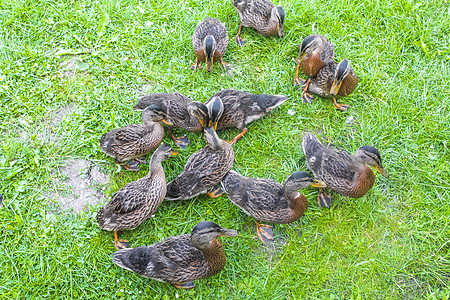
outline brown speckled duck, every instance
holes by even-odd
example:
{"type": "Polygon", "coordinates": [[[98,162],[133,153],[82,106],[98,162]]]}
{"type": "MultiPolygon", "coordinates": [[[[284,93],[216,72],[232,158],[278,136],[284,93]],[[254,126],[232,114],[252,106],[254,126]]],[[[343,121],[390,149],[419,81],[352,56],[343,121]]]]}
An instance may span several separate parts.
{"type": "Polygon", "coordinates": [[[205,104],[208,108],[213,103],[213,99],[218,97],[222,102],[224,107],[223,112],[217,123],[216,131],[228,128],[237,128],[243,131],[248,124],[255,120],[261,118],[279,106],[287,100],[287,96],[281,95],[254,94],[242,91],[230,89],[225,89],[213,95],[205,104]]]}
{"type": "Polygon", "coordinates": [[[121,163],[126,170],[139,171],[139,164],[146,162],[137,158],[144,156],[154,150],[161,142],[165,133],[159,122],[162,120],[161,116],[146,108],[142,113],[142,118],[143,124],[132,124],[121,128],[115,129],[103,135],[100,139],[100,147],[104,153],[114,158],[120,169],[121,163]],[[134,159],[133,162],[128,161],[134,159]],[[130,162],[123,164],[126,161],[130,162]]]}
{"type": "Polygon", "coordinates": [[[300,68],[307,78],[303,91],[308,90],[308,87],[311,81],[311,77],[315,77],[324,66],[334,62],[334,45],[325,37],[321,35],[308,35],[299,46],[299,55],[296,60],[297,69],[296,70],[296,74],[294,78],[294,85],[298,86],[303,84],[304,81],[298,76],[300,68]]]}
{"type": "Polygon", "coordinates": [[[225,24],[214,18],[206,18],[205,20],[199,22],[194,32],[192,39],[193,48],[196,55],[196,61],[191,67],[191,69],[196,70],[200,67],[200,62],[205,62],[207,71],[211,73],[214,61],[220,61],[223,67],[227,68],[227,63],[223,61],[223,56],[228,45],[229,40],[226,29],[225,24]]]}
{"type": "MultiPolygon", "coordinates": [[[[338,150],[323,146],[314,134],[305,134],[302,144],[306,159],[306,163],[309,169],[313,172],[315,177],[325,182],[329,188],[343,195],[354,198],[359,198],[365,195],[369,189],[373,186],[375,179],[374,173],[369,166],[373,167],[384,177],[388,178],[388,174],[382,164],[381,157],[378,150],[371,146],[363,146],[357,149],[355,153],[351,155],[345,151],[338,150]]],[[[330,207],[331,197],[321,190],[318,197],[319,206],[323,206],[330,207]]]]}
{"type": "Polygon", "coordinates": [[[160,115],[162,119],[161,121],[168,126],[171,135],[175,142],[179,147],[184,148],[188,145],[189,141],[186,136],[177,138],[173,136],[172,128],[176,127],[184,129],[190,132],[198,132],[202,131],[205,125],[204,124],[208,114],[208,108],[202,103],[193,101],[188,97],[180,93],[177,92],[173,93],[155,93],[142,96],[134,107],[134,110],[142,110],[150,106],[150,109],[156,114],[160,115]]]}
{"type": "Polygon", "coordinates": [[[156,211],[166,195],[166,183],[165,174],[161,164],[165,160],[172,155],[176,154],[168,144],[161,144],[153,154],[150,162],[149,171],[147,175],[139,180],[128,183],[113,195],[111,200],[100,209],[97,215],[97,221],[99,226],[104,229],[110,231],[114,231],[115,247],[118,248],[127,248],[127,241],[119,240],[117,236],[117,231],[133,229],[145,221],[152,213],[156,211]]]}
{"type": "Polygon", "coordinates": [[[214,129],[223,109],[223,105],[217,96],[214,102],[209,107],[209,116],[213,119],[208,121],[208,126],[204,131],[204,136],[208,145],[201,149],[191,155],[186,163],[183,171],[173,180],[167,186],[167,191],[166,200],[186,200],[205,193],[210,197],[219,197],[223,192],[216,188],[222,179],[231,169],[234,162],[234,151],[232,146],[246,131],[238,135],[229,144],[227,141],[220,139],[214,129]]]}
{"type": "Polygon", "coordinates": [[[240,36],[242,26],[254,28],[261,34],[267,37],[274,36],[284,37],[284,26],[285,12],[281,6],[276,6],[268,0],[232,0],[232,3],[239,15],[241,23],[235,40],[238,45],[242,46],[245,42],[240,36]]]}
{"type": "Polygon", "coordinates": [[[148,246],[142,246],[131,249],[122,249],[113,253],[113,262],[120,267],[136,273],[144,277],[164,282],[168,282],[177,288],[189,289],[194,287],[193,280],[205,278],[212,276],[220,272],[224,268],[226,261],[226,257],[223,245],[216,237],[233,237],[238,235],[237,231],[223,228],[213,222],[207,221],[203,221],[198,224],[192,229],[192,233],[171,237],[161,242],[148,246]]]}
{"type": "Polygon", "coordinates": [[[234,171],[230,171],[222,181],[222,186],[231,201],[243,210],[247,215],[252,216],[256,219],[257,229],[257,235],[263,243],[273,239],[273,232],[271,227],[267,225],[258,223],[260,221],[281,224],[285,224],[293,222],[299,219],[305,212],[308,206],[308,202],[305,196],[297,191],[311,186],[316,187],[326,187],[325,183],[315,179],[307,173],[302,171],[291,174],[285,181],[284,186],[271,179],[264,179],[245,177],[234,171]]]}
{"type": "Polygon", "coordinates": [[[324,98],[333,98],[334,106],[340,110],[345,111],[351,106],[349,105],[336,103],[336,98],[344,97],[352,93],[358,85],[358,78],[353,69],[350,63],[346,58],[339,63],[333,62],[326,65],[321,69],[315,77],[309,78],[308,77],[309,83],[302,86],[302,101],[311,103],[313,98],[309,93],[317,95],[324,98]]]}

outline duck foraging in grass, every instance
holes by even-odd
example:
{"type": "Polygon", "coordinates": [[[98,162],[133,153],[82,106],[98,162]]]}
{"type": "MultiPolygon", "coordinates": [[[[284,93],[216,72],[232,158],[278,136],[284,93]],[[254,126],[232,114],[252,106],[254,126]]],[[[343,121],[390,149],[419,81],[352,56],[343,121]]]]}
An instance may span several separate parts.
{"type": "Polygon", "coordinates": [[[142,96],[134,107],[134,110],[142,110],[148,107],[152,111],[156,114],[161,116],[161,122],[167,125],[172,138],[177,146],[184,149],[190,143],[186,136],[180,137],[174,137],[172,128],[176,127],[184,129],[190,132],[199,132],[203,130],[208,116],[208,108],[202,103],[194,101],[188,97],[180,93],[174,92],[176,93],[155,93],[142,96]]]}
{"type": "Polygon", "coordinates": [[[217,96],[212,104],[209,105],[209,113],[210,119],[207,124],[211,125],[204,129],[204,136],[208,145],[201,149],[191,155],[186,163],[183,171],[173,180],[167,186],[167,200],[185,200],[193,198],[198,195],[206,193],[211,197],[219,197],[222,193],[219,189],[214,188],[231,169],[234,161],[234,151],[232,145],[245,134],[245,131],[238,135],[229,144],[227,141],[220,139],[214,129],[215,128],[223,110],[223,104],[217,96]]]}
{"type": "MultiPolygon", "coordinates": [[[[389,177],[382,164],[381,157],[378,150],[374,147],[370,146],[363,146],[357,149],[352,156],[348,152],[323,146],[316,136],[312,134],[305,134],[302,144],[306,159],[306,163],[309,169],[313,172],[315,177],[323,181],[332,190],[336,191],[341,194],[353,198],[359,198],[365,195],[373,186],[375,179],[374,173],[369,166],[373,167],[382,175],[387,178],[389,177]]],[[[317,199],[320,207],[325,206],[329,208],[331,203],[331,197],[323,192],[322,188],[317,199]]]]}
{"type": "Polygon", "coordinates": [[[153,154],[150,162],[149,171],[147,175],[139,180],[128,183],[113,195],[111,200],[100,209],[97,214],[97,221],[99,226],[104,229],[110,231],[114,231],[115,248],[127,248],[127,241],[118,239],[117,235],[117,231],[133,229],[145,221],[150,215],[156,211],[165,197],[166,193],[166,183],[165,174],[161,164],[165,160],[171,156],[176,154],[168,144],[161,144],[153,154]]]}
{"type": "Polygon", "coordinates": [[[223,228],[213,222],[207,221],[203,221],[196,225],[192,230],[191,234],[187,234],[171,237],[161,242],[148,246],[142,246],[131,249],[122,249],[113,253],[113,262],[120,267],[136,273],[144,277],[164,282],[168,282],[177,288],[189,289],[194,287],[193,280],[205,278],[212,276],[220,272],[224,268],[226,261],[226,257],[223,245],[216,237],[233,237],[238,235],[237,231],[223,228]]]}
{"type": "Polygon", "coordinates": [[[243,46],[245,42],[240,36],[242,26],[249,27],[256,29],[258,33],[262,34],[267,37],[276,36],[284,37],[284,26],[285,12],[281,6],[276,6],[268,0],[232,0],[232,3],[239,15],[241,24],[240,25],[235,41],[238,45],[243,46]]]}
{"type": "Polygon", "coordinates": [[[345,111],[351,106],[344,104],[338,104],[336,98],[344,97],[351,94],[356,89],[358,82],[358,78],[353,69],[350,63],[346,58],[339,63],[333,62],[328,64],[321,68],[315,77],[309,78],[307,82],[302,84],[302,100],[311,104],[313,97],[311,94],[317,95],[323,98],[332,98],[335,107],[340,110],[345,111]]]}
{"type": "Polygon", "coordinates": [[[205,62],[207,71],[211,73],[214,61],[219,61],[225,69],[229,65],[223,61],[223,56],[228,45],[229,40],[226,29],[225,24],[214,18],[206,18],[205,20],[199,22],[194,32],[192,39],[193,48],[196,55],[196,61],[191,67],[191,69],[196,70],[200,67],[200,62],[205,62]]]}
{"type": "MultiPolygon", "coordinates": [[[[299,46],[299,54],[296,60],[297,69],[296,70],[296,74],[294,78],[294,85],[299,86],[305,81],[298,77],[300,68],[302,71],[308,78],[304,84],[303,93],[308,90],[308,87],[311,81],[311,77],[315,77],[324,66],[334,62],[334,45],[325,37],[321,35],[308,35],[299,46]]],[[[302,94],[302,99],[307,96],[302,94]]]]}
{"type": "Polygon", "coordinates": [[[293,222],[303,216],[308,206],[308,202],[305,196],[297,191],[311,186],[316,187],[326,187],[325,183],[314,178],[307,173],[302,171],[291,174],[285,181],[284,186],[271,179],[263,178],[265,179],[245,177],[234,171],[230,171],[222,180],[222,186],[231,201],[243,210],[246,214],[255,218],[257,226],[257,234],[260,240],[265,243],[273,239],[273,232],[271,227],[258,222],[267,222],[279,224],[285,224],[293,222]]]}
{"type": "Polygon", "coordinates": [[[132,124],[121,128],[115,129],[103,135],[100,139],[100,146],[103,152],[111,157],[115,158],[115,163],[119,164],[119,170],[122,163],[125,169],[133,171],[139,171],[139,165],[146,162],[137,158],[144,156],[154,150],[161,142],[165,133],[159,122],[163,118],[158,114],[155,113],[149,108],[143,110],[142,115],[143,124],[132,124]],[[123,164],[125,161],[129,161],[127,163],[123,164]],[[131,162],[128,160],[134,160],[135,160],[131,162]]]}
{"type": "Polygon", "coordinates": [[[220,118],[218,120],[215,130],[222,130],[228,128],[237,128],[242,131],[244,130],[249,123],[265,116],[287,100],[287,96],[281,95],[254,94],[242,91],[230,89],[225,89],[213,95],[205,104],[208,108],[213,103],[218,101],[217,96],[223,104],[223,111],[220,118]]]}

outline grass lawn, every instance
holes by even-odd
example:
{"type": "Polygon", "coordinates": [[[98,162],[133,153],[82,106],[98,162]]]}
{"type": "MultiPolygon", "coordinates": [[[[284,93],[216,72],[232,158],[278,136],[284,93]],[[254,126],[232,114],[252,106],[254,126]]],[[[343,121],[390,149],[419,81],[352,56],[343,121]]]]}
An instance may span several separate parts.
{"type": "MultiPolygon", "coordinates": [[[[243,28],[242,36],[247,42],[241,49],[233,41],[239,25],[239,17],[229,0],[208,1],[128,0],[101,1],[2,0],[0,7],[0,193],[5,196],[0,212],[0,299],[45,298],[122,298],[189,299],[193,298],[276,299],[450,299],[450,48],[450,6],[447,1],[310,1],[281,1],[286,13],[284,39],[264,38],[251,29],[243,28]],[[121,233],[121,238],[129,239],[132,247],[151,244],[170,236],[187,233],[201,220],[210,220],[241,233],[237,238],[223,238],[228,260],[225,268],[219,275],[196,282],[196,289],[176,290],[172,286],[140,277],[113,264],[110,256],[114,251],[112,233],[101,230],[96,223],[96,211],[122,185],[146,175],[147,166],[138,173],[117,172],[112,159],[103,154],[98,144],[100,136],[106,131],[140,121],[140,114],[131,109],[144,92],[180,92],[202,102],[224,87],[259,93],[286,94],[290,99],[272,114],[250,125],[248,133],[235,146],[236,160],[233,169],[247,176],[272,178],[282,183],[291,172],[307,169],[300,142],[304,131],[312,131],[330,139],[335,146],[353,153],[361,145],[373,145],[379,149],[390,178],[377,177],[374,187],[360,200],[335,195],[331,210],[317,207],[315,188],[303,191],[310,201],[310,207],[302,219],[292,224],[273,226],[278,246],[262,247],[255,233],[255,222],[224,196],[212,200],[204,196],[185,202],[164,202],[154,216],[134,230],[121,233]],[[322,34],[335,44],[336,60],[348,58],[360,80],[355,93],[339,102],[353,106],[346,112],[337,111],[330,100],[315,98],[312,104],[302,104],[299,93],[292,85],[299,42],[310,33],[322,34]],[[212,73],[192,72],[189,68],[195,58],[190,39],[197,23],[208,16],[218,18],[226,23],[231,42],[223,59],[232,65],[233,74],[226,74],[217,63],[212,73]],[[80,199],[93,202],[78,214],[67,208],[80,199]]],[[[163,164],[168,180],[174,179],[190,155],[205,144],[201,134],[188,133],[191,145],[163,164]]],[[[229,139],[240,132],[236,129],[218,133],[224,139],[229,139]]]]}

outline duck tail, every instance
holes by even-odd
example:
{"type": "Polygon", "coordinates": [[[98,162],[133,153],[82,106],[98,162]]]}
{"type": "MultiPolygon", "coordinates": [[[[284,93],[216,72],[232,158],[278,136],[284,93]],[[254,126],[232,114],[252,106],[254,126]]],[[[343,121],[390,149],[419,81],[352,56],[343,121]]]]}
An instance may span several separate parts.
{"type": "Polygon", "coordinates": [[[288,99],[288,97],[283,95],[271,95],[264,94],[260,95],[257,95],[256,100],[258,106],[262,108],[266,112],[272,111],[274,109],[279,106],[283,103],[288,99]]]}
{"type": "Polygon", "coordinates": [[[139,274],[142,275],[147,271],[151,270],[155,267],[151,261],[151,252],[148,246],[141,246],[136,248],[131,248],[121,249],[113,253],[113,263],[120,267],[139,274]]]}
{"type": "Polygon", "coordinates": [[[316,135],[310,133],[306,133],[303,138],[302,146],[303,148],[304,153],[306,157],[310,157],[314,155],[318,150],[324,147],[319,140],[316,135]]]}

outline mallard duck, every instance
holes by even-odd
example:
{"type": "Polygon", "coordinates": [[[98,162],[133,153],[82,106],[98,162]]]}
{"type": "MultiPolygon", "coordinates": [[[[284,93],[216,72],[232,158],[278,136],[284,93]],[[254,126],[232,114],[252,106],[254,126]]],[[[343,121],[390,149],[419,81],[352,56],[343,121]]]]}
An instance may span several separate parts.
{"type": "Polygon", "coordinates": [[[218,273],[224,268],[226,261],[226,257],[223,245],[216,237],[233,237],[238,235],[237,230],[225,229],[213,222],[207,221],[203,221],[196,225],[192,230],[191,234],[187,234],[171,237],[161,242],[148,246],[142,246],[135,248],[123,249],[116,251],[113,255],[113,262],[120,267],[136,273],[144,277],[163,282],[168,282],[177,288],[189,289],[195,286],[192,281],[212,276],[218,273]]]}
{"type": "Polygon", "coordinates": [[[158,121],[162,120],[161,116],[155,113],[148,108],[142,111],[142,118],[143,124],[132,124],[121,128],[115,129],[103,135],[100,139],[100,146],[104,153],[114,158],[116,163],[120,166],[123,162],[135,159],[133,162],[128,162],[122,166],[126,169],[134,171],[139,171],[139,164],[146,162],[137,158],[144,156],[154,150],[162,141],[164,134],[164,130],[158,121]]]}
{"type": "Polygon", "coordinates": [[[239,15],[241,23],[235,40],[238,45],[242,46],[245,42],[240,36],[242,26],[254,28],[261,34],[268,37],[273,36],[277,36],[284,37],[284,26],[285,12],[281,6],[276,6],[268,0],[232,0],[232,3],[239,15]]]}
{"type": "Polygon", "coordinates": [[[298,86],[302,84],[303,80],[298,77],[300,67],[302,71],[308,78],[305,84],[304,91],[307,90],[311,80],[311,77],[315,77],[318,73],[324,66],[329,64],[334,61],[334,45],[325,37],[321,35],[308,35],[302,42],[299,46],[299,55],[296,60],[297,69],[296,70],[296,74],[294,78],[294,85],[298,86]]]}
{"type": "Polygon", "coordinates": [[[126,241],[122,240],[118,240],[117,231],[133,229],[145,221],[152,213],[156,211],[166,195],[166,183],[165,174],[161,164],[165,160],[172,155],[176,154],[168,144],[161,144],[153,154],[150,161],[149,170],[147,175],[139,180],[128,183],[113,195],[111,200],[100,209],[97,215],[97,221],[99,226],[104,229],[110,231],[114,231],[115,244],[116,248],[122,248],[127,247],[126,241]]]}
{"type": "Polygon", "coordinates": [[[237,128],[243,131],[246,126],[253,121],[258,119],[264,116],[283,103],[287,100],[287,96],[281,95],[253,94],[242,91],[230,89],[224,89],[211,97],[205,104],[208,108],[219,97],[223,104],[223,112],[218,120],[215,130],[220,130],[228,128],[237,128]]]}
{"type": "Polygon", "coordinates": [[[308,82],[302,86],[302,101],[312,103],[312,97],[309,93],[317,95],[324,98],[332,98],[336,108],[345,111],[351,106],[344,104],[339,104],[336,102],[336,98],[346,96],[352,93],[358,85],[358,78],[353,69],[350,63],[346,58],[339,63],[333,62],[326,65],[321,69],[315,77],[308,78],[308,82]]]}
{"type": "Polygon", "coordinates": [[[230,171],[222,180],[222,186],[231,201],[243,210],[247,215],[252,216],[256,219],[257,229],[257,235],[263,243],[273,239],[272,227],[264,224],[260,224],[259,221],[281,224],[285,224],[293,222],[299,219],[305,212],[308,206],[308,202],[305,196],[297,191],[311,186],[316,187],[326,187],[325,183],[314,178],[307,173],[302,171],[291,174],[285,181],[284,186],[271,179],[264,179],[245,177],[234,171],[230,171]]]}
{"type": "Polygon", "coordinates": [[[224,62],[222,57],[224,54],[228,45],[229,40],[226,29],[225,23],[221,23],[218,19],[208,17],[203,21],[199,22],[194,32],[192,39],[193,48],[196,55],[196,61],[191,67],[191,69],[196,70],[200,67],[200,62],[205,62],[207,71],[211,72],[213,68],[213,64],[214,60],[218,61],[219,60],[223,67],[227,68],[228,64],[224,62]]]}
{"type": "Polygon", "coordinates": [[[197,132],[202,131],[207,117],[208,111],[207,107],[202,103],[193,101],[188,97],[180,93],[177,92],[173,93],[155,93],[142,96],[134,107],[134,110],[142,110],[150,106],[150,109],[156,114],[161,115],[162,120],[161,121],[168,126],[171,136],[177,145],[182,148],[186,148],[189,142],[186,136],[176,138],[173,134],[172,128],[176,127],[184,129],[190,132],[197,132]]]}
{"type": "MultiPolygon", "coordinates": [[[[378,150],[371,146],[363,146],[357,149],[353,155],[351,155],[345,151],[338,150],[323,146],[316,136],[312,134],[306,134],[303,138],[302,144],[306,159],[306,163],[309,169],[313,172],[315,177],[325,182],[329,188],[343,195],[354,198],[359,198],[365,195],[369,189],[373,186],[375,178],[374,174],[369,166],[373,167],[384,177],[388,178],[388,174],[382,164],[381,157],[378,150]]],[[[321,190],[318,198],[319,206],[323,206],[330,207],[331,197],[321,190]]]]}

